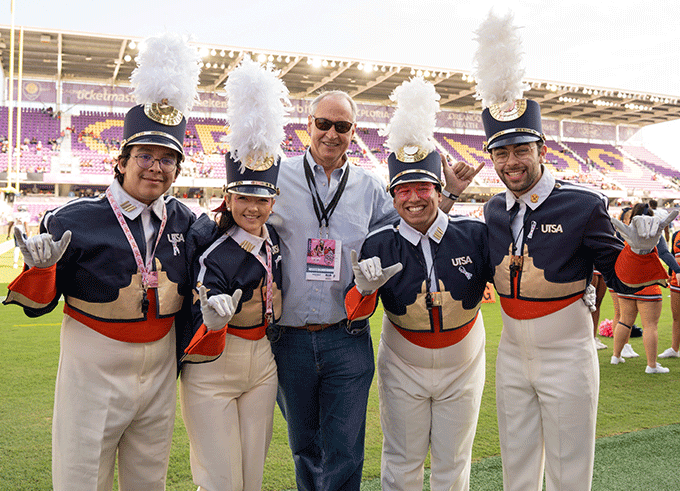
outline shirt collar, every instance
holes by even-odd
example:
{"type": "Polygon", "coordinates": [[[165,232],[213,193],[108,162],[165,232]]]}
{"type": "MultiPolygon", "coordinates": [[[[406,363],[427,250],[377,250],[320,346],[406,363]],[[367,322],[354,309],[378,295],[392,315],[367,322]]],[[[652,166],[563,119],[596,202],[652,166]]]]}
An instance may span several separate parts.
{"type": "Polygon", "coordinates": [[[541,165],[542,171],[542,175],[538,182],[528,191],[517,198],[509,189],[506,189],[505,195],[506,201],[506,208],[508,211],[518,202],[524,202],[530,209],[534,210],[544,202],[553,190],[555,183],[555,179],[549,171],[544,165],[541,165]]]}
{"type": "Polygon", "coordinates": [[[258,255],[265,241],[271,246],[272,242],[266,226],[263,226],[263,236],[255,236],[244,230],[236,224],[228,230],[227,235],[231,237],[241,248],[255,256],[258,255]]]}
{"type": "Polygon", "coordinates": [[[121,209],[124,216],[131,220],[135,219],[147,208],[155,213],[158,218],[162,219],[164,206],[165,208],[164,196],[162,195],[148,206],[129,195],[121,186],[117,179],[115,179],[110,186],[114,199],[121,209]]]}
{"type": "Polygon", "coordinates": [[[434,221],[425,234],[423,234],[412,227],[402,218],[399,225],[399,234],[415,246],[417,246],[423,236],[427,236],[439,244],[448,226],[448,217],[442,210],[438,209],[437,216],[434,221]]]}
{"type": "MultiPolygon", "coordinates": [[[[308,148],[306,153],[307,159],[310,163],[312,167],[318,168],[320,171],[325,172],[324,168],[315,161],[310,149],[308,148]]],[[[342,171],[338,175],[341,177],[348,165],[349,161],[347,154],[343,154],[344,161],[342,166],[338,168],[333,170],[333,174],[334,173],[339,170],[342,171]]]]}

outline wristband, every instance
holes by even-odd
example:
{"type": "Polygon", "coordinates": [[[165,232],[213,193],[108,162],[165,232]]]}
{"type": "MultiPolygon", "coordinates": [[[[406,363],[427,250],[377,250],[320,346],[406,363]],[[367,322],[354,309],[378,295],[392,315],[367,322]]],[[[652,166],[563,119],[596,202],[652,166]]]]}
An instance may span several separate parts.
{"type": "Polygon", "coordinates": [[[443,188],[442,187],[441,193],[443,196],[453,201],[455,201],[459,199],[459,196],[449,192],[443,188]]]}

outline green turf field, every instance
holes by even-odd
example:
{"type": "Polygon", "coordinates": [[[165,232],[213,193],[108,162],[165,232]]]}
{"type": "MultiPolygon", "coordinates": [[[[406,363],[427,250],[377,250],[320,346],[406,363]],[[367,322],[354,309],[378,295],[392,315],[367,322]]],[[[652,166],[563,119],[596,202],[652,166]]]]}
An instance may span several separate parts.
{"type": "MultiPolygon", "coordinates": [[[[680,460],[680,395],[680,359],[663,360],[672,371],[665,375],[648,375],[644,373],[645,363],[641,337],[630,341],[641,357],[617,366],[610,365],[612,338],[601,338],[610,349],[600,351],[601,385],[597,433],[600,438],[597,443],[594,490],[680,490],[678,467],[680,460]]],[[[5,366],[0,375],[0,490],[51,490],[50,465],[50,431],[53,397],[53,387],[58,358],[60,310],[37,319],[28,319],[17,306],[1,306],[0,344],[5,350],[5,366]]],[[[472,490],[501,490],[502,484],[495,406],[494,376],[495,354],[500,335],[501,324],[498,304],[485,304],[482,309],[487,333],[487,377],[473,453],[472,490]]],[[[294,488],[294,474],[283,419],[276,409],[274,436],[266,464],[263,490],[278,490],[294,488]]],[[[381,433],[379,423],[376,381],[369,400],[364,489],[379,490],[381,433]]],[[[167,486],[168,490],[193,490],[189,466],[187,436],[178,410],[167,486]]],[[[664,297],[663,315],[659,327],[659,352],[670,346],[670,301],[664,297]]],[[[379,311],[372,319],[372,333],[375,349],[379,338],[379,311]]],[[[603,301],[602,318],[612,318],[611,300],[607,297],[603,301]]],[[[0,285],[4,294],[7,285],[0,285]]]]}

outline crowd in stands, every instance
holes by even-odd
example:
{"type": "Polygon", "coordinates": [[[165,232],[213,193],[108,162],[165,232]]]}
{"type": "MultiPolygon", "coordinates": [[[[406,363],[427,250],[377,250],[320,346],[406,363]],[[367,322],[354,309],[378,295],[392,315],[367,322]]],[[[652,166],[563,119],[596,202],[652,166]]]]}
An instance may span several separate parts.
{"type": "MultiPolygon", "coordinates": [[[[680,188],[680,171],[672,167],[642,147],[625,146],[621,149],[609,144],[591,144],[580,142],[550,142],[549,164],[558,178],[605,191],[615,191],[649,189],[640,185],[639,181],[647,181],[651,190],[680,188]],[[626,166],[639,164],[640,170],[637,181],[631,179],[626,166]],[[635,161],[623,154],[624,149],[635,161]]],[[[33,133],[25,133],[20,148],[21,169],[26,172],[50,172],[50,157],[58,154],[63,139],[72,135],[72,154],[78,161],[82,173],[111,175],[120,146],[123,125],[105,124],[111,121],[122,120],[122,116],[112,113],[84,112],[73,117],[70,126],[59,129],[58,122],[46,124],[44,118],[55,120],[54,110],[48,107],[41,110],[22,111],[22,128],[34,128],[33,133]]],[[[196,118],[187,127],[184,144],[188,157],[181,175],[193,178],[224,179],[224,161],[222,157],[229,149],[218,133],[223,133],[224,121],[212,118],[196,118]],[[214,134],[215,141],[204,142],[206,129],[214,134]]],[[[381,175],[385,175],[388,150],[385,146],[385,139],[376,128],[358,127],[354,140],[347,151],[353,163],[370,169],[381,175]]],[[[455,159],[470,158],[487,164],[477,179],[479,183],[492,186],[501,184],[483,150],[483,135],[435,134],[438,143],[455,159]]],[[[306,124],[294,123],[287,126],[282,148],[287,156],[297,155],[305,151],[307,143],[305,139],[306,124]]],[[[0,152],[6,154],[8,149],[7,136],[0,138],[0,152]]],[[[0,172],[8,165],[0,158],[0,172]]],[[[6,125],[0,131],[6,131],[6,125]]]]}

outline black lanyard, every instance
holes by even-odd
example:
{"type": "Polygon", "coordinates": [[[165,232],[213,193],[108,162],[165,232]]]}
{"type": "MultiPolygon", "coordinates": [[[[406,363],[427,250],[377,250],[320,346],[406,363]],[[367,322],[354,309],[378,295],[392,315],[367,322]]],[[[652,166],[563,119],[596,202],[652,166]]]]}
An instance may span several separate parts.
{"type": "Polygon", "coordinates": [[[305,174],[308,186],[312,195],[313,206],[321,229],[324,225],[328,230],[329,226],[329,220],[335,209],[344,190],[347,183],[350,169],[349,164],[343,174],[335,194],[327,207],[325,207],[321,198],[320,198],[314,176],[305,155],[303,159],[305,174]]]}

